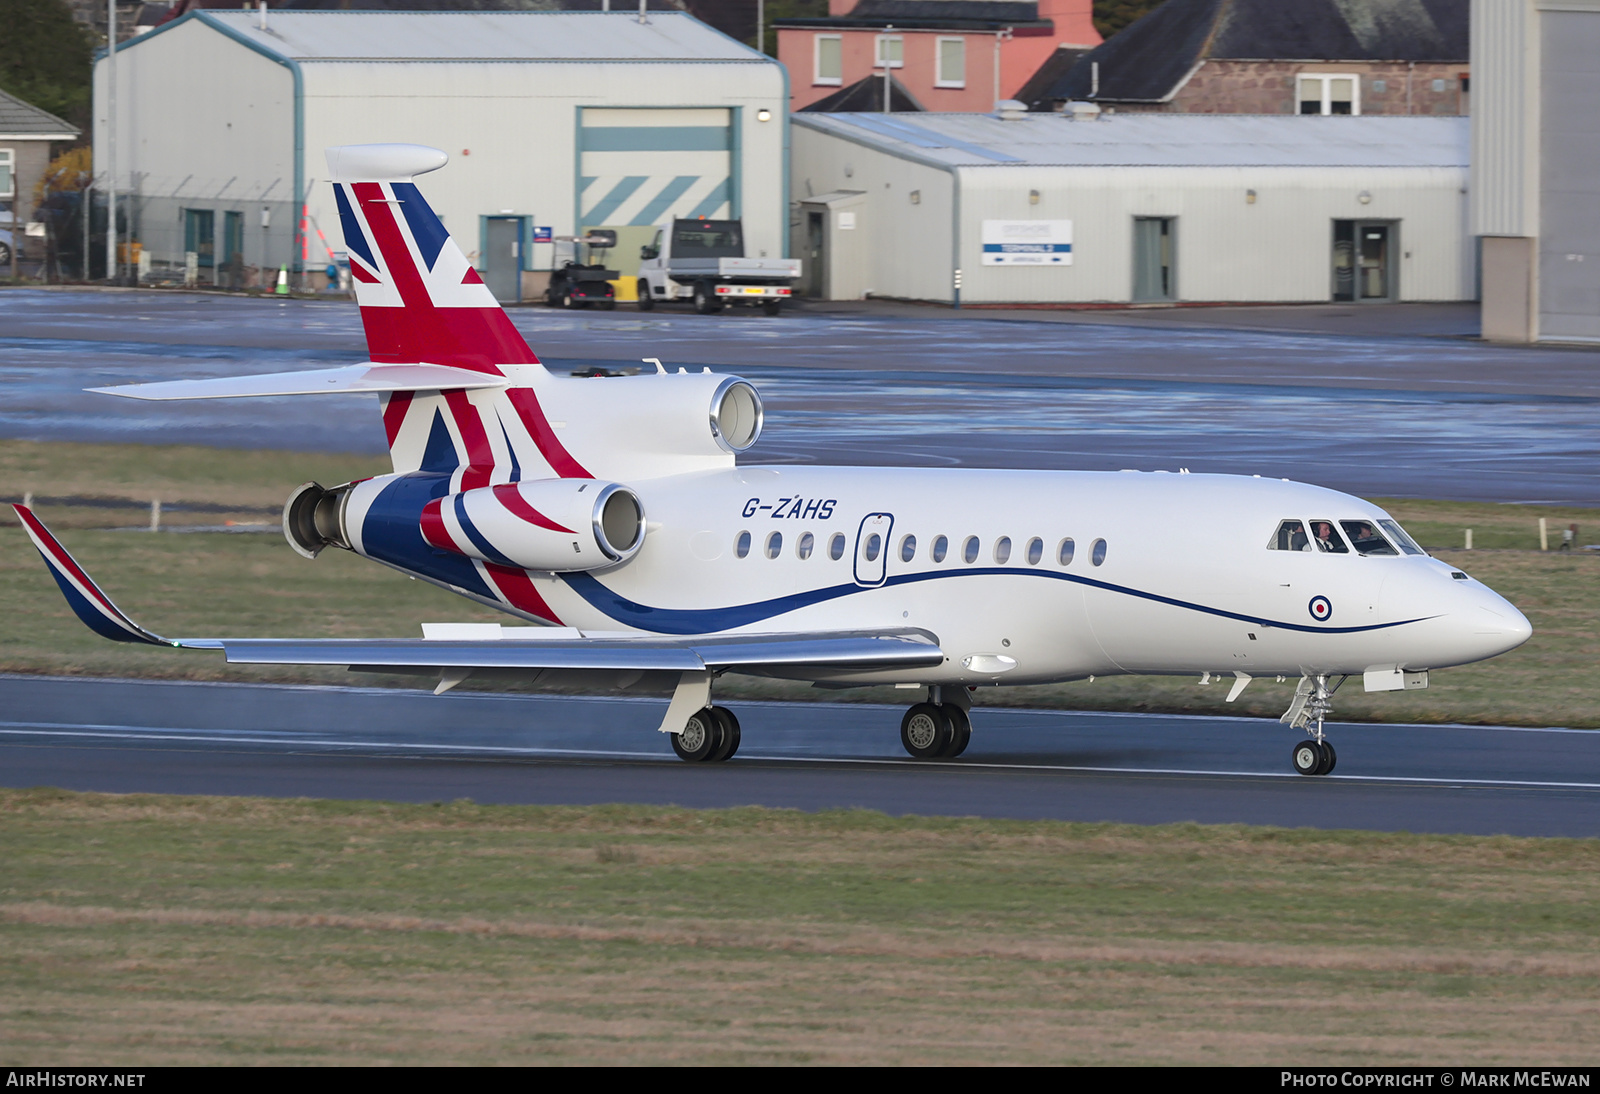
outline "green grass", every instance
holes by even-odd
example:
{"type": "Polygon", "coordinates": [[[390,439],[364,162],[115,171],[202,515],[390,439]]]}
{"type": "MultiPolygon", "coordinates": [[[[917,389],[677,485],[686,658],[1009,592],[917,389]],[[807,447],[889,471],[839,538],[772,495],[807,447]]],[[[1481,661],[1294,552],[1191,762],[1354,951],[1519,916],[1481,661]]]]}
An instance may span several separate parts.
{"type": "MultiPolygon", "coordinates": [[[[420,621],[499,621],[503,616],[344,552],[329,549],[312,563],[294,555],[277,535],[159,535],[106,531],[112,525],[147,525],[144,512],[45,506],[40,514],[55,528],[68,530],[67,545],[127,611],[151,629],[170,635],[365,637],[417,635],[420,621]]],[[[1357,720],[1600,727],[1594,669],[1600,664],[1600,552],[1538,552],[1537,519],[1544,516],[1553,532],[1575,520],[1581,543],[1600,539],[1600,511],[1389,499],[1382,502],[1429,548],[1499,591],[1529,615],[1536,633],[1527,645],[1491,661],[1433,673],[1427,691],[1365,694],[1356,680],[1336,696],[1336,718],[1357,720]],[[1460,551],[1460,530],[1474,528],[1476,551],[1460,551]]],[[[240,505],[240,519],[262,519],[260,510],[277,508],[293,485],[312,478],[328,484],[383,471],[384,461],[361,457],[183,448],[28,443],[0,441],[0,478],[15,497],[29,489],[42,496],[100,495],[240,505]]],[[[0,671],[211,679],[418,684],[405,677],[355,676],[333,668],[227,666],[216,655],[109,644],[74,619],[18,526],[0,522],[0,671]]],[[[1227,684],[1199,686],[1193,677],[1115,677],[1057,685],[982,690],[979,703],[1082,709],[1242,714],[1275,717],[1287,707],[1294,681],[1257,680],[1234,705],[1225,703],[1227,684]]],[[[823,693],[802,684],[729,676],[717,688],[721,698],[843,698],[900,705],[905,693],[885,688],[823,693]]],[[[220,524],[219,515],[168,518],[220,524]]]]}
{"type": "Polygon", "coordinates": [[[887,817],[867,812],[500,807],[90,795],[0,790],[0,824],[7,846],[0,896],[0,1064],[709,1062],[1056,1063],[1592,1063],[1599,1033],[1600,841],[1423,836],[1184,825],[1156,827],[887,817]]]}

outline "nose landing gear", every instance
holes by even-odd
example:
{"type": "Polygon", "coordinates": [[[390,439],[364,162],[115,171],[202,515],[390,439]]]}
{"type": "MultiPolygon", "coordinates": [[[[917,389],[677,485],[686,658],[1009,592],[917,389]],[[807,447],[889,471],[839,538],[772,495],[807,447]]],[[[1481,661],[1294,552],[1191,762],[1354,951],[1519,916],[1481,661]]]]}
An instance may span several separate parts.
{"type": "Polygon", "coordinates": [[[1332,744],[1325,739],[1324,720],[1332,711],[1331,697],[1349,676],[1335,676],[1330,686],[1329,676],[1320,674],[1314,677],[1302,676],[1290,707],[1280,719],[1281,723],[1304,729],[1311,739],[1297,744],[1290,755],[1296,773],[1307,776],[1329,775],[1336,765],[1337,756],[1332,744]]]}
{"type": "Polygon", "coordinates": [[[961,689],[929,686],[929,701],[913,705],[902,719],[901,734],[902,744],[911,756],[918,759],[954,759],[965,751],[971,739],[971,725],[966,706],[960,701],[967,697],[961,689]]]}

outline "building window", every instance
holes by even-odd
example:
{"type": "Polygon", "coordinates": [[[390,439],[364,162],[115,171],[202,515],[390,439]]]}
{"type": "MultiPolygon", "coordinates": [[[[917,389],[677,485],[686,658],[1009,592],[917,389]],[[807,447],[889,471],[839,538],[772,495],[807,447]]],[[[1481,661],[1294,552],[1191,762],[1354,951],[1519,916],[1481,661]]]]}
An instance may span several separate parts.
{"type": "Polygon", "coordinates": [[[13,160],[14,152],[10,149],[0,149],[0,198],[10,198],[14,196],[14,181],[13,160]]]}
{"type": "Polygon", "coordinates": [[[1360,114],[1359,90],[1359,78],[1352,74],[1336,74],[1332,75],[1302,75],[1298,77],[1298,101],[1300,114],[1319,115],[1349,115],[1360,114]]]}
{"type": "Polygon", "coordinates": [[[965,39],[941,37],[937,39],[937,58],[936,87],[947,88],[965,88],[965,39]]]}
{"type": "Polygon", "coordinates": [[[842,81],[842,38],[837,35],[818,35],[815,39],[815,71],[813,83],[819,85],[840,85],[842,81]]]}
{"type": "Polygon", "coordinates": [[[876,40],[876,50],[874,66],[880,68],[884,67],[897,68],[903,67],[903,39],[899,36],[879,36],[876,40]]]}

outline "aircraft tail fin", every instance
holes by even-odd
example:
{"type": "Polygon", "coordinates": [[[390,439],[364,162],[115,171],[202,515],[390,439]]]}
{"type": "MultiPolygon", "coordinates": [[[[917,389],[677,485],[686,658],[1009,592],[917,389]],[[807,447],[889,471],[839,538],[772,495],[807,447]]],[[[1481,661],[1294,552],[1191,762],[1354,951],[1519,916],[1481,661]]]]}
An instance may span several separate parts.
{"type": "Polygon", "coordinates": [[[388,364],[431,363],[500,376],[504,366],[539,366],[538,360],[412,181],[414,176],[442,167],[449,157],[442,151],[418,145],[379,144],[331,147],[326,154],[372,362],[388,364]]]}

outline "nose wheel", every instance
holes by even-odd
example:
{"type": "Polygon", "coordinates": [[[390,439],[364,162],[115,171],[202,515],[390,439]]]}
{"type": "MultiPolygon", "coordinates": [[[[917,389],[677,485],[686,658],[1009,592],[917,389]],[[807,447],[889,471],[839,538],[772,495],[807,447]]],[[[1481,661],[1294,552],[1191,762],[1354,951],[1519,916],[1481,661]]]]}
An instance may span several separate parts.
{"type": "Polygon", "coordinates": [[[1331,743],[1325,740],[1309,740],[1296,744],[1292,752],[1292,763],[1296,773],[1307,776],[1317,776],[1330,774],[1334,770],[1337,760],[1336,753],[1331,743]]]}

